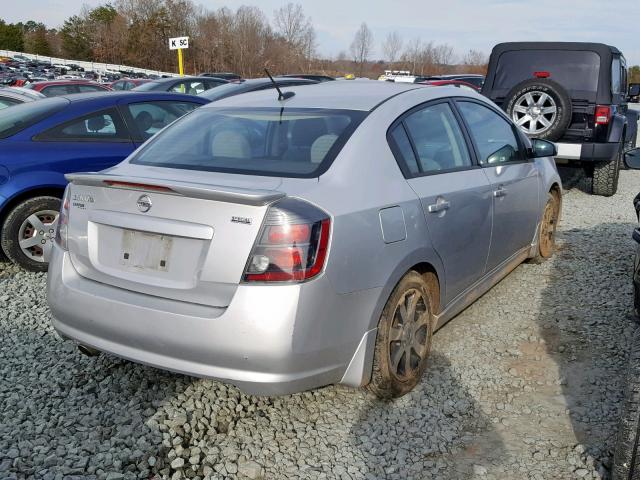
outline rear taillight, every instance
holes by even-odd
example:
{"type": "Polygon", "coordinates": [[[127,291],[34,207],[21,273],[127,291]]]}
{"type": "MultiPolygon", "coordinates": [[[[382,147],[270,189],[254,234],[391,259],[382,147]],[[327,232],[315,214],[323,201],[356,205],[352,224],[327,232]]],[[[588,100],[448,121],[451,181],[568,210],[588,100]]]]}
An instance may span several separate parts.
{"type": "Polygon", "coordinates": [[[611,117],[611,107],[609,106],[598,105],[595,109],[595,125],[608,125],[611,117]]]}
{"type": "Polygon", "coordinates": [[[243,277],[243,282],[302,282],[317,276],[324,268],[329,242],[331,223],[328,214],[314,206],[301,200],[286,198],[269,207],[265,220],[247,263],[243,277]]]}
{"type": "Polygon", "coordinates": [[[69,209],[70,185],[68,185],[65,190],[61,204],[61,207],[59,215],[58,220],[55,238],[56,243],[63,249],[66,250],[68,249],[67,241],[68,233],[69,209]]]}
{"type": "Polygon", "coordinates": [[[534,72],[534,77],[537,78],[549,78],[550,76],[550,72],[546,71],[538,71],[534,72]]]}

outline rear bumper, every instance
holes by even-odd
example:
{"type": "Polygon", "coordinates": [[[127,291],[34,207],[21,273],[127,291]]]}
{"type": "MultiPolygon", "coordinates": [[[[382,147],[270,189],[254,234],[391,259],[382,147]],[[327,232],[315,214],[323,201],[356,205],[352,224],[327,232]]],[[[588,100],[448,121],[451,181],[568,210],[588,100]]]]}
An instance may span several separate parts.
{"type": "Polygon", "coordinates": [[[620,143],[569,143],[557,142],[556,144],[558,151],[557,159],[585,162],[604,162],[612,160],[617,156],[620,147],[620,143]]]}
{"type": "Polygon", "coordinates": [[[305,284],[273,286],[239,286],[229,306],[225,308],[214,308],[170,300],[124,290],[81,277],[73,267],[68,254],[55,245],[49,269],[48,284],[48,300],[53,316],[53,326],[62,336],[133,361],[185,374],[218,379],[234,384],[247,393],[259,395],[282,395],[340,382],[355,386],[361,384],[369,373],[370,366],[361,359],[371,354],[367,332],[372,312],[380,292],[376,289],[345,295],[334,294],[325,276],[305,284]]]}

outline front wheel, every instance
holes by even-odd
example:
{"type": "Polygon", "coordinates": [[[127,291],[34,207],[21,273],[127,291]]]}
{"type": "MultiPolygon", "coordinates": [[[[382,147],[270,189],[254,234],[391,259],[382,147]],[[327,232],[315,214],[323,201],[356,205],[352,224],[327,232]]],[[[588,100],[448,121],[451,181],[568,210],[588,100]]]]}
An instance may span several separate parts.
{"type": "Polygon", "coordinates": [[[556,233],[560,215],[561,203],[559,193],[552,191],[547,194],[547,200],[538,231],[538,247],[536,255],[531,260],[532,263],[540,263],[553,256],[556,249],[556,233]]]}
{"type": "Polygon", "coordinates": [[[0,233],[0,244],[7,257],[13,262],[30,271],[46,271],[55,236],[60,206],[60,199],[48,196],[42,196],[29,199],[17,205],[8,215],[5,220],[0,233]]]}
{"type": "Polygon", "coordinates": [[[618,427],[617,441],[614,452],[614,462],[612,470],[612,480],[640,480],[640,457],[638,449],[640,428],[640,331],[637,330],[633,338],[629,355],[629,361],[624,401],[618,427]]]}
{"type": "Polygon", "coordinates": [[[394,289],[384,308],[379,322],[375,347],[371,380],[367,388],[380,398],[387,399],[399,397],[411,391],[419,382],[427,365],[434,325],[434,307],[437,303],[435,288],[437,281],[434,274],[428,273],[423,275],[411,270],[402,279],[394,289]]]}

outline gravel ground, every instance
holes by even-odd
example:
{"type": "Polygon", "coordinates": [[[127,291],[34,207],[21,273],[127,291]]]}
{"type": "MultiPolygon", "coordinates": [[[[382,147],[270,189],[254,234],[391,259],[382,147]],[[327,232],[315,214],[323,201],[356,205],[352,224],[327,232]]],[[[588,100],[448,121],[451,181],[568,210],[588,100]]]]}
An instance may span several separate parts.
{"type": "Polygon", "coordinates": [[[592,197],[574,188],[565,195],[558,255],[543,265],[523,264],[492,290],[435,335],[432,364],[416,391],[392,403],[381,403],[361,391],[336,386],[281,398],[255,398],[217,382],[166,373],[111,357],[87,358],[53,332],[45,297],[45,275],[26,273],[5,264],[0,270],[0,478],[76,479],[192,478],[433,479],[608,478],[628,340],[634,327],[631,316],[632,292],[630,282],[633,248],[630,234],[635,223],[631,203],[640,186],[640,172],[623,171],[619,193],[612,198],[592,197]]]}

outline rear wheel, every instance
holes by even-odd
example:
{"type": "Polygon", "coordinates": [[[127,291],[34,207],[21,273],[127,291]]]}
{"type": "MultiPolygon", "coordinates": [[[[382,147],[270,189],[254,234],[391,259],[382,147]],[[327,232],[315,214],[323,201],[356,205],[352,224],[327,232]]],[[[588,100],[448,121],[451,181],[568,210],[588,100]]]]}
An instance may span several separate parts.
{"type": "Polygon", "coordinates": [[[392,293],[385,306],[379,322],[373,362],[372,378],[367,388],[380,398],[387,399],[399,397],[411,391],[419,382],[427,365],[427,360],[430,350],[434,324],[433,306],[437,304],[434,296],[439,294],[433,287],[438,285],[434,275],[430,273],[423,275],[411,270],[402,279],[392,293]]]}
{"type": "Polygon", "coordinates": [[[636,330],[630,349],[628,370],[624,401],[618,427],[617,441],[614,452],[614,462],[612,470],[612,480],[640,480],[640,457],[638,447],[640,440],[640,331],[636,330]]]}
{"type": "Polygon", "coordinates": [[[15,263],[30,271],[46,271],[56,231],[60,204],[60,198],[43,196],[32,198],[21,203],[14,208],[5,219],[0,235],[0,244],[7,257],[15,263]]]}
{"type": "Polygon", "coordinates": [[[538,250],[536,256],[530,259],[532,263],[541,263],[553,256],[556,249],[556,233],[560,215],[561,201],[559,197],[559,193],[553,191],[548,193],[547,200],[538,231],[538,250]]]}
{"type": "Polygon", "coordinates": [[[593,184],[592,188],[593,194],[603,196],[612,196],[617,192],[621,159],[623,152],[622,145],[615,159],[605,162],[596,163],[593,168],[593,184]]]}

